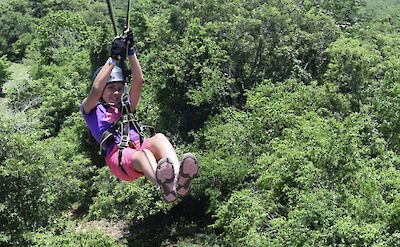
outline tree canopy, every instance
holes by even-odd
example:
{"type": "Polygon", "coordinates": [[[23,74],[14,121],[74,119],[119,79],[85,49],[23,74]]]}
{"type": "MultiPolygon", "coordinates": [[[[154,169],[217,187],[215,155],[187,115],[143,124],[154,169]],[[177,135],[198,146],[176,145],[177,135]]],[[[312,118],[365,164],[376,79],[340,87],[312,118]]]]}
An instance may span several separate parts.
{"type": "MultiPolygon", "coordinates": [[[[0,85],[2,89],[0,123],[0,246],[301,246],[400,246],[400,72],[399,2],[346,0],[336,1],[271,0],[197,1],[148,1],[132,2],[130,25],[135,36],[135,47],[144,72],[145,81],[136,116],[153,125],[171,139],[179,155],[189,151],[196,153],[201,167],[200,176],[195,180],[191,196],[170,204],[163,203],[156,188],[143,178],[130,183],[120,182],[112,176],[102,157],[97,154],[98,146],[92,143],[78,107],[90,88],[93,71],[107,59],[114,34],[105,1],[0,0],[0,85]],[[124,223],[119,237],[106,230],[104,224],[85,228],[89,223],[105,221],[114,226],[124,223]],[[10,66],[16,63],[22,64],[29,72],[28,78],[18,79],[10,66]]],[[[117,27],[122,29],[126,13],[126,1],[112,1],[117,27]]]]}

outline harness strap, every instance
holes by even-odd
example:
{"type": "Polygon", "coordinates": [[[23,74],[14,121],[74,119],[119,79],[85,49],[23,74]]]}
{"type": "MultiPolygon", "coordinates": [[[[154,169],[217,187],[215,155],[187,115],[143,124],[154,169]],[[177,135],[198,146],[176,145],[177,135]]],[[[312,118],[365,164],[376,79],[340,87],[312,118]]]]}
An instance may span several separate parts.
{"type": "Polygon", "coordinates": [[[102,150],[106,150],[110,145],[114,144],[117,134],[120,133],[121,137],[120,143],[118,145],[118,164],[121,170],[127,175],[128,175],[122,164],[122,160],[123,150],[127,147],[129,147],[129,143],[131,142],[130,137],[130,126],[132,126],[139,135],[140,145],[143,145],[144,139],[145,137],[143,133],[145,129],[149,129],[150,133],[150,137],[155,135],[155,127],[148,125],[141,125],[135,118],[133,113],[124,113],[118,121],[113,125],[112,125],[110,129],[105,131],[101,137],[99,155],[101,154],[102,150]]]}
{"type": "MultiPolygon", "coordinates": [[[[122,132],[117,130],[119,129],[117,128],[121,128],[121,123],[119,121],[111,126],[110,129],[106,130],[102,135],[101,139],[100,140],[100,144],[99,155],[101,155],[102,151],[103,150],[107,150],[107,149],[110,145],[115,143],[115,138],[119,132],[120,133],[122,132]]],[[[129,117],[129,121],[132,125],[135,130],[139,135],[139,140],[141,145],[143,144],[145,136],[144,133],[147,129],[149,132],[151,137],[155,135],[155,130],[154,126],[148,125],[143,124],[138,122],[134,117],[132,113],[131,113],[129,117]]],[[[127,135],[128,141],[128,145],[125,144],[125,146],[129,146],[129,132],[127,135]]],[[[120,138],[126,140],[126,136],[125,138],[120,138]]]]}
{"type": "Polygon", "coordinates": [[[107,130],[102,134],[100,142],[100,146],[98,154],[101,155],[102,151],[102,150],[106,150],[109,146],[115,142],[115,137],[117,134],[117,129],[118,125],[116,124],[114,124],[107,130]]]}
{"type": "Polygon", "coordinates": [[[130,137],[129,134],[129,115],[127,114],[123,114],[122,117],[122,121],[120,122],[121,138],[119,145],[118,143],[119,155],[118,162],[119,166],[124,173],[127,174],[122,164],[122,158],[123,150],[127,147],[129,146],[130,137]]]}

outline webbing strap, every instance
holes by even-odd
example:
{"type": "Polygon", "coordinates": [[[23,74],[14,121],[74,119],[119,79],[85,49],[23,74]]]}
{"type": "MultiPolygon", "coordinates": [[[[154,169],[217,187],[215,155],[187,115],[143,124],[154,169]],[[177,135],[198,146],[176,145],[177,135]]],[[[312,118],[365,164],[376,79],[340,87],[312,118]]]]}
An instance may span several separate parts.
{"type": "Polygon", "coordinates": [[[128,175],[126,171],[123,166],[122,162],[123,150],[127,147],[129,147],[130,137],[130,126],[132,126],[139,135],[140,145],[143,145],[144,139],[144,132],[145,128],[150,130],[150,136],[153,136],[155,133],[155,127],[148,125],[141,125],[135,118],[133,113],[127,113],[122,115],[118,122],[113,125],[109,130],[104,132],[101,139],[100,144],[100,149],[99,154],[101,154],[101,150],[105,150],[113,143],[115,143],[115,138],[118,133],[122,134],[121,135],[121,139],[118,145],[118,164],[123,173],[128,175]]]}
{"type": "Polygon", "coordinates": [[[128,175],[128,174],[124,168],[122,163],[122,159],[123,151],[125,149],[119,149],[118,152],[119,152],[118,157],[118,164],[120,168],[124,174],[128,175]]]}
{"type": "Polygon", "coordinates": [[[99,154],[101,154],[101,150],[106,150],[109,146],[115,142],[115,137],[116,137],[118,133],[127,133],[121,139],[125,143],[120,145],[121,147],[125,147],[129,146],[130,137],[129,134],[130,126],[131,125],[132,125],[134,129],[139,135],[139,140],[141,145],[143,144],[145,136],[144,133],[146,129],[150,131],[150,136],[154,136],[155,134],[155,130],[154,126],[141,124],[134,118],[134,114],[130,113],[128,117],[129,123],[129,127],[127,125],[124,129],[129,128],[129,129],[128,131],[122,131],[122,126],[121,128],[122,123],[120,122],[122,117],[121,117],[119,121],[113,125],[107,130],[104,132],[101,138],[100,143],[100,149],[99,154]]]}
{"type": "Polygon", "coordinates": [[[123,151],[126,147],[130,146],[129,145],[130,138],[129,133],[130,128],[129,123],[129,115],[127,114],[123,114],[121,118],[122,118],[122,121],[120,123],[120,127],[121,139],[119,144],[118,145],[119,153],[119,157],[118,162],[121,169],[125,174],[127,174],[122,164],[122,157],[123,151]]]}

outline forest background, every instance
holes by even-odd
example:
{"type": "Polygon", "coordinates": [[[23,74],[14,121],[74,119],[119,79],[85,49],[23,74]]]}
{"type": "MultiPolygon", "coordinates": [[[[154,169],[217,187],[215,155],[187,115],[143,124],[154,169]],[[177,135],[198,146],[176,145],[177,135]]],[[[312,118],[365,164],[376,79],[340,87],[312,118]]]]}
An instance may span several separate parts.
{"type": "MultiPolygon", "coordinates": [[[[98,151],[98,146],[91,143],[78,106],[89,90],[93,71],[107,59],[113,34],[106,1],[50,0],[1,0],[0,5],[0,82],[1,90],[0,139],[0,246],[400,246],[400,1],[318,0],[228,0],[184,0],[132,1],[131,24],[135,36],[137,53],[142,65],[146,81],[137,114],[138,118],[152,124],[171,139],[179,154],[189,151],[196,153],[201,165],[201,175],[194,183],[192,196],[165,205],[156,189],[144,178],[131,183],[118,182],[110,173],[98,151]]],[[[118,25],[122,30],[128,1],[111,0],[118,25]]]]}

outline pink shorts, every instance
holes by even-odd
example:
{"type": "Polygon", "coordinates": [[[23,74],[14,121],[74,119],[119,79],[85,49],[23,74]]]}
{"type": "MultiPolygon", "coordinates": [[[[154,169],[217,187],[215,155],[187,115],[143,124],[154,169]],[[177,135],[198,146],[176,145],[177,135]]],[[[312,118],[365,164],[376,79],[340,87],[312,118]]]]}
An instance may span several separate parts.
{"type": "Polygon", "coordinates": [[[118,158],[119,154],[117,145],[115,145],[110,153],[105,160],[109,168],[114,176],[121,180],[126,181],[132,181],[140,177],[144,176],[143,172],[140,172],[134,169],[132,162],[133,154],[136,152],[147,148],[148,142],[145,140],[141,146],[138,142],[131,146],[133,147],[128,147],[123,150],[122,159],[122,165],[126,173],[121,169],[119,165],[118,158]]]}

